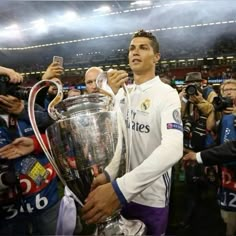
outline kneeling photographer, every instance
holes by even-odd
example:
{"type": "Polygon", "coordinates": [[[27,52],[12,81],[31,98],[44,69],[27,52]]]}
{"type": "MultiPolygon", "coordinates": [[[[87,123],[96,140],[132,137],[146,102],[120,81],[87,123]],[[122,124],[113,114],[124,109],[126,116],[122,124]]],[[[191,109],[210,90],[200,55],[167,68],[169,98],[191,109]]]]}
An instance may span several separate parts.
{"type": "MultiPolygon", "coordinates": [[[[209,142],[208,136],[209,137],[206,126],[207,116],[212,112],[213,108],[212,102],[214,97],[218,96],[211,87],[202,87],[202,77],[200,72],[191,72],[186,75],[185,84],[186,82],[186,87],[180,92],[179,96],[181,100],[181,113],[183,122],[184,134],[184,152],[187,153],[190,151],[200,151],[205,149],[209,142]]],[[[194,163],[189,163],[184,165],[185,175],[185,184],[186,190],[185,194],[186,198],[186,211],[181,224],[185,226],[191,226],[191,220],[193,215],[198,209],[199,204],[201,204],[202,198],[206,190],[208,184],[207,179],[204,172],[204,167],[201,165],[197,165],[194,163]]]]}

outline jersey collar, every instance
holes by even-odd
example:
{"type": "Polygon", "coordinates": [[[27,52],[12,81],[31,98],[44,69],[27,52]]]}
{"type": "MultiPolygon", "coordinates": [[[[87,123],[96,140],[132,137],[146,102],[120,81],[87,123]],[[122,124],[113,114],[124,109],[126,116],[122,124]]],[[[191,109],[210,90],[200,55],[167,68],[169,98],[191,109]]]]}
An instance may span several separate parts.
{"type": "Polygon", "coordinates": [[[160,82],[160,80],[159,76],[155,76],[154,78],[143,83],[139,85],[136,85],[135,83],[135,90],[145,91],[146,90],[152,87],[153,87],[153,85],[160,82]]]}

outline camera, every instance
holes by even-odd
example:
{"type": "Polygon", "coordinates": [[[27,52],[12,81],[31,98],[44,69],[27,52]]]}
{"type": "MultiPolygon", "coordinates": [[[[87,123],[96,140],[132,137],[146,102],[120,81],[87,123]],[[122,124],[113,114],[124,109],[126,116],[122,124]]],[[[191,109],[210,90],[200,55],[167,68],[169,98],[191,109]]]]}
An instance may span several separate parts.
{"type": "Polygon", "coordinates": [[[207,118],[204,116],[200,116],[198,120],[195,121],[188,117],[183,121],[184,125],[183,127],[184,141],[184,147],[195,151],[200,151],[204,149],[205,148],[206,132],[206,122],[207,118]]]}
{"type": "Polygon", "coordinates": [[[183,132],[184,130],[184,135],[187,136],[191,133],[192,126],[192,122],[190,120],[186,120],[184,123],[183,132]]]}
{"type": "Polygon", "coordinates": [[[200,91],[201,90],[199,86],[195,84],[189,84],[186,88],[185,90],[188,96],[197,95],[198,95],[198,91],[200,91]]]}
{"type": "Polygon", "coordinates": [[[213,101],[212,103],[215,109],[215,111],[222,111],[228,107],[232,107],[233,105],[233,101],[230,97],[226,97],[218,96],[219,97],[214,97],[213,101]]]}
{"type": "Polygon", "coordinates": [[[27,100],[28,99],[31,88],[27,88],[19,86],[19,84],[15,84],[8,82],[10,81],[9,77],[2,75],[0,75],[0,95],[10,95],[18,98],[23,100],[27,100]]]}
{"type": "Polygon", "coordinates": [[[1,160],[0,163],[0,193],[3,190],[15,185],[17,182],[17,178],[14,172],[14,170],[12,170],[10,163],[6,163],[10,161],[6,160],[8,161],[1,160]]]}
{"type": "Polygon", "coordinates": [[[186,148],[190,148],[191,146],[191,137],[193,125],[193,121],[190,119],[187,118],[183,120],[183,127],[184,143],[184,147],[186,148]]]}
{"type": "MultiPolygon", "coordinates": [[[[19,198],[19,197],[21,194],[20,186],[18,177],[17,176],[15,173],[15,169],[14,169],[13,165],[10,160],[0,160],[0,207],[9,204],[16,203],[19,198]]],[[[1,208],[0,210],[0,216],[1,214],[1,208]]]]}

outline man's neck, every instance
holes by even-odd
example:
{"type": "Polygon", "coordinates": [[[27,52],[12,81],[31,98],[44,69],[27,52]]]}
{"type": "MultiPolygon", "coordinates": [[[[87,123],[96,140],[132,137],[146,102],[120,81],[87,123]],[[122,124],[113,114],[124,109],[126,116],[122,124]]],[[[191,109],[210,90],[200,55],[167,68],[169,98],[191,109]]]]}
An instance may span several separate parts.
{"type": "Polygon", "coordinates": [[[134,73],[133,76],[134,74],[134,78],[135,84],[139,85],[144,83],[154,78],[155,77],[155,73],[151,73],[143,74],[134,73]]]}

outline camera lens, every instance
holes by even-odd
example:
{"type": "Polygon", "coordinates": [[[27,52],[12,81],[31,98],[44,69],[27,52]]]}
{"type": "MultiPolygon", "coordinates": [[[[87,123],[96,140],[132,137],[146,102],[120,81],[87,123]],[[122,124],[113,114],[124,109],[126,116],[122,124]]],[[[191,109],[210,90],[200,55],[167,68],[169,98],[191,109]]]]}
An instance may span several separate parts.
{"type": "Polygon", "coordinates": [[[214,97],[213,102],[212,102],[214,107],[216,111],[222,111],[228,107],[232,107],[233,106],[233,102],[231,98],[227,97],[223,97],[219,96],[218,97],[214,97]]]}
{"type": "Polygon", "coordinates": [[[194,95],[198,94],[197,93],[197,89],[195,85],[188,85],[186,88],[185,92],[186,90],[186,92],[189,96],[194,95]]]}
{"type": "Polygon", "coordinates": [[[188,134],[188,132],[189,134],[191,130],[191,126],[192,126],[190,122],[186,122],[184,126],[184,132],[188,134]]]}

